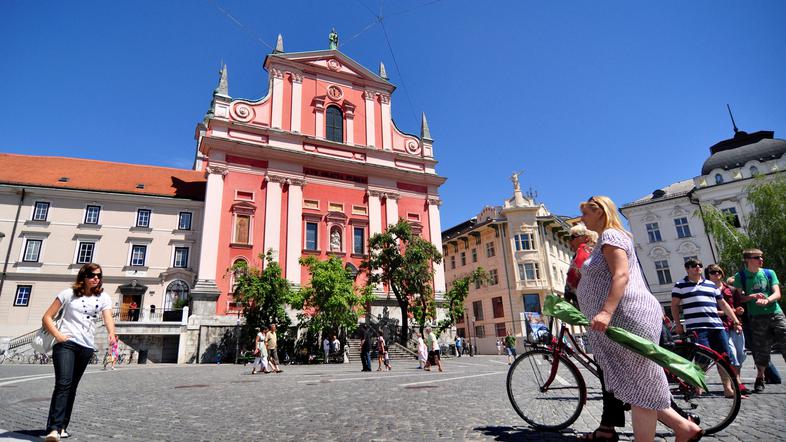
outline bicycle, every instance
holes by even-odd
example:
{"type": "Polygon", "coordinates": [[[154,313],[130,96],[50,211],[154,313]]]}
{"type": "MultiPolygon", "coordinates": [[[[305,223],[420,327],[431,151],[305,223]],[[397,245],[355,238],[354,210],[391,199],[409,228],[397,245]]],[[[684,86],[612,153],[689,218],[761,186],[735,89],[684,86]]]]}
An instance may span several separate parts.
{"type": "Polygon", "coordinates": [[[24,354],[16,352],[12,352],[9,350],[5,350],[7,351],[0,352],[0,364],[7,362],[10,363],[21,363],[24,359],[24,354]]]}
{"type": "MultiPolygon", "coordinates": [[[[566,428],[577,420],[588,399],[588,389],[586,381],[572,359],[576,361],[595,377],[599,375],[599,365],[583,351],[567,325],[563,323],[556,339],[549,332],[539,341],[529,343],[532,349],[519,356],[510,367],[506,383],[508,397],[518,415],[536,429],[557,431],[566,428]]],[[[729,425],[736,417],[740,407],[741,397],[734,371],[724,357],[706,347],[687,339],[679,338],[673,344],[676,351],[687,359],[696,362],[704,371],[708,390],[704,391],[692,386],[665,369],[672,397],[671,407],[683,417],[702,424],[705,434],[717,433],[729,425]],[[726,388],[731,388],[733,393],[726,397],[726,388]]],[[[553,329],[550,323],[549,330],[553,329]]]]}
{"type": "Polygon", "coordinates": [[[34,364],[38,363],[43,365],[48,363],[51,362],[51,357],[46,354],[38,353],[39,352],[34,352],[34,354],[30,355],[27,360],[28,364],[34,364]]]}

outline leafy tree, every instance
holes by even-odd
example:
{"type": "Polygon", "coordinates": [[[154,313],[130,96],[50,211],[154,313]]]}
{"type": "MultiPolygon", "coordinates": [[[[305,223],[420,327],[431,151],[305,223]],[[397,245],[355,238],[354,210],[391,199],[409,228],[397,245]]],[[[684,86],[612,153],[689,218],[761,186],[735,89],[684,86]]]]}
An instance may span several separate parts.
{"type": "Polygon", "coordinates": [[[432,263],[441,263],[443,257],[433,244],[414,234],[409,223],[400,219],[397,224],[389,226],[385,232],[373,235],[369,240],[369,257],[361,264],[361,268],[367,272],[369,285],[383,283],[394,295],[402,315],[402,324],[399,342],[406,345],[409,335],[409,327],[408,320],[411,314],[421,329],[428,319],[436,316],[436,306],[433,295],[432,281],[434,272],[432,263]]]}
{"type": "MultiPolygon", "coordinates": [[[[450,289],[446,292],[445,297],[447,305],[447,317],[439,322],[437,330],[437,335],[439,335],[452,326],[461,318],[464,316],[465,308],[464,303],[469,292],[470,284],[480,281],[485,281],[487,278],[487,274],[483,268],[479,267],[470,274],[461,278],[454,280],[450,289]]],[[[419,331],[423,334],[423,328],[419,331]]]]}
{"type": "Polygon", "coordinates": [[[746,190],[746,198],[752,208],[745,223],[747,231],[739,230],[733,227],[728,216],[710,205],[702,205],[705,228],[717,246],[719,264],[731,275],[742,267],[742,251],[746,248],[759,248],[766,256],[765,267],[773,269],[781,277],[786,277],[786,206],[786,176],[782,175],[776,178],[759,177],[746,190]]]}
{"type": "Polygon", "coordinates": [[[340,329],[351,331],[357,327],[359,317],[364,313],[363,306],[372,300],[373,296],[369,287],[359,288],[355,285],[351,273],[343,267],[342,262],[338,257],[332,257],[327,260],[321,261],[312,256],[300,258],[299,262],[308,268],[311,275],[311,279],[308,285],[292,296],[292,307],[304,311],[298,315],[302,326],[307,327],[310,333],[315,333],[326,330],[338,334],[340,329]]]}
{"type": "Polygon", "coordinates": [[[280,266],[273,258],[272,251],[258,255],[263,264],[262,268],[253,267],[243,260],[239,260],[231,269],[235,276],[234,295],[235,300],[241,308],[246,321],[241,333],[242,342],[248,342],[253,339],[256,334],[255,329],[263,325],[277,324],[280,335],[287,330],[291,322],[286,312],[286,304],[290,302],[291,294],[290,283],[282,275],[282,270],[280,266]]]}

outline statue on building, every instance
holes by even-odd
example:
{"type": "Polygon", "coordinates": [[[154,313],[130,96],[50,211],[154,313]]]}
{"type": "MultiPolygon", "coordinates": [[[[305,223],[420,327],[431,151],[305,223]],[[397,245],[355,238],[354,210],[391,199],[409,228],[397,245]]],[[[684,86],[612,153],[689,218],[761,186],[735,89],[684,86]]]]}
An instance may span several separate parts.
{"type": "Polygon", "coordinates": [[[329,49],[333,50],[337,50],[338,48],[339,42],[339,38],[334,28],[330,31],[329,38],[329,49]]]}
{"type": "Polygon", "coordinates": [[[519,176],[523,173],[523,171],[519,171],[513,173],[510,178],[513,183],[514,187],[514,191],[521,191],[520,186],[519,180],[519,176]]]}
{"type": "Polygon", "coordinates": [[[338,228],[334,227],[331,231],[330,240],[330,251],[341,251],[341,234],[338,228]]]}

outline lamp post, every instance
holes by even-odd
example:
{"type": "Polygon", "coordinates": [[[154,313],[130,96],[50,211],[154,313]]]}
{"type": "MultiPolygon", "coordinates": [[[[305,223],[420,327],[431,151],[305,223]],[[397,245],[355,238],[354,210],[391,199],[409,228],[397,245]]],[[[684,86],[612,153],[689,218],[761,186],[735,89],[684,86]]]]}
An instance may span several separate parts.
{"type": "MultiPolygon", "coordinates": [[[[475,353],[477,353],[477,333],[474,334],[474,339],[473,352],[471,352],[471,356],[474,356],[475,353]]],[[[474,332],[475,326],[475,316],[473,315],[471,319],[472,321],[472,326],[474,332]]]]}
{"type": "Polygon", "coordinates": [[[236,340],[235,359],[234,363],[237,364],[239,359],[239,339],[240,331],[239,333],[240,325],[240,317],[238,312],[238,317],[237,317],[235,330],[236,340]]]}

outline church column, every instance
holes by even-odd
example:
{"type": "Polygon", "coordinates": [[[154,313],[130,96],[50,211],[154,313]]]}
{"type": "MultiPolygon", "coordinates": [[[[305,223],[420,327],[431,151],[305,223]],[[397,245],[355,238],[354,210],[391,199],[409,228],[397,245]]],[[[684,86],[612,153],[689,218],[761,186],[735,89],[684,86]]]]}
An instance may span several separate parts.
{"type": "Polygon", "coordinates": [[[319,139],[323,139],[325,135],[325,126],[324,119],[325,111],[324,98],[314,98],[315,106],[315,137],[319,139]]]}
{"type": "Polygon", "coordinates": [[[273,91],[272,98],[272,104],[271,127],[277,129],[281,129],[282,125],[283,109],[283,72],[277,68],[272,68],[269,75],[272,82],[272,87],[273,91]]]}
{"type": "Polygon", "coordinates": [[[395,225],[398,221],[399,217],[398,208],[398,203],[399,195],[387,193],[386,196],[386,217],[388,225],[395,225]]]}
{"type": "Polygon", "coordinates": [[[366,117],[366,145],[370,147],[375,147],[375,110],[374,112],[375,104],[375,93],[368,90],[364,92],[366,117]]]}
{"type": "Polygon", "coordinates": [[[382,144],[383,150],[392,150],[391,112],[390,95],[384,94],[380,94],[381,110],[381,116],[382,144]]]}
{"type": "Polygon", "coordinates": [[[346,123],[346,128],[345,143],[349,145],[354,145],[354,113],[355,107],[346,103],[344,106],[344,115],[346,123]]]}
{"type": "Polygon", "coordinates": [[[369,236],[379,233],[382,233],[381,206],[380,198],[381,194],[379,191],[368,190],[369,218],[369,236]]]}
{"type": "MultiPolygon", "coordinates": [[[[442,251],[441,228],[439,205],[441,205],[441,200],[436,197],[429,197],[427,200],[428,205],[429,223],[429,228],[430,240],[438,250],[442,251]]],[[[444,270],[444,263],[436,264],[435,262],[434,267],[434,289],[435,293],[445,293],[446,289],[444,270]]]]}
{"type": "Polygon", "coordinates": [[[301,280],[301,268],[299,261],[303,248],[302,233],[302,190],[305,183],[304,179],[289,179],[288,202],[287,231],[286,276],[290,283],[299,287],[301,280]]]}
{"type": "Polygon", "coordinates": [[[285,179],[284,177],[272,175],[268,175],[264,178],[267,182],[265,213],[264,248],[264,254],[271,248],[273,251],[273,257],[277,260],[279,255],[280,245],[281,215],[282,185],[285,179]]]}
{"type": "Polygon", "coordinates": [[[199,316],[207,316],[216,314],[216,307],[215,303],[221,293],[216,284],[217,260],[219,241],[219,233],[221,229],[221,207],[223,196],[224,177],[229,173],[225,165],[210,165],[206,167],[207,183],[201,235],[201,247],[199,259],[199,267],[197,283],[192,291],[193,307],[193,314],[199,316]]]}
{"type": "Polygon", "coordinates": [[[291,132],[301,132],[302,91],[302,85],[303,77],[302,73],[297,73],[293,72],[292,75],[291,109],[291,132]]]}

